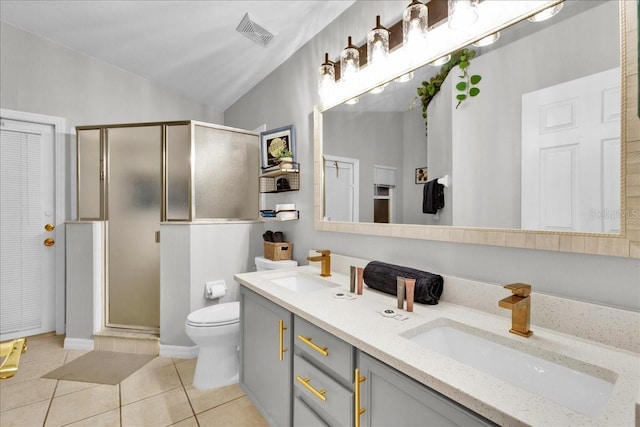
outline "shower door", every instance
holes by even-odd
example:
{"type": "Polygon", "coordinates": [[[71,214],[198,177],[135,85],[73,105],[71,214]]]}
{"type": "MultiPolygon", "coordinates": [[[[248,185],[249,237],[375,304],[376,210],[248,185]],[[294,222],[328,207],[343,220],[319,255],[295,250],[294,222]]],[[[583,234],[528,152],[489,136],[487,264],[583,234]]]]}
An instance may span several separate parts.
{"type": "Polygon", "coordinates": [[[159,272],[160,246],[157,240],[161,218],[162,149],[162,126],[148,126],[111,128],[106,130],[108,179],[106,188],[107,252],[108,261],[107,326],[122,326],[140,328],[159,328],[159,272]]]}

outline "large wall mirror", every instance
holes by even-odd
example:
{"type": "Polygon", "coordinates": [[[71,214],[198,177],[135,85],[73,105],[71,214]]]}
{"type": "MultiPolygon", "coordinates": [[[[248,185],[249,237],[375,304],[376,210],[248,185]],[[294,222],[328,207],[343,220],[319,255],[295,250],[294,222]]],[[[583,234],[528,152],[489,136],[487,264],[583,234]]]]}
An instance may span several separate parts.
{"type": "Polygon", "coordinates": [[[476,53],[468,69],[470,74],[480,75],[480,93],[457,106],[459,68],[453,68],[428,107],[426,123],[415,89],[441,71],[443,65],[427,65],[415,70],[413,79],[407,82],[390,81],[381,94],[362,93],[357,104],[341,104],[316,114],[316,229],[339,231],[628,256],[638,256],[637,232],[626,228],[636,222],[628,212],[640,212],[627,204],[625,182],[626,134],[629,126],[637,126],[637,117],[626,119],[624,106],[638,104],[625,98],[627,64],[625,16],[636,13],[635,2],[566,0],[560,14],[544,22],[521,21],[501,31],[499,39],[489,46],[466,46],[476,53]],[[435,213],[424,213],[427,182],[438,179],[444,184],[444,206],[435,213]]]}

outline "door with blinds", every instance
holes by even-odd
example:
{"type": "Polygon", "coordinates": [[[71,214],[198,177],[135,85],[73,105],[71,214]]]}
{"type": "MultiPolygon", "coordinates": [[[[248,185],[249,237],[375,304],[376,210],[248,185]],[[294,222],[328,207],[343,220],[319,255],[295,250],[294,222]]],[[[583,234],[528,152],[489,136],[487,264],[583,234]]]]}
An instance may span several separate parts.
{"type": "Polygon", "coordinates": [[[0,341],[52,331],[56,330],[55,317],[55,223],[54,126],[3,119],[0,128],[0,341]]]}

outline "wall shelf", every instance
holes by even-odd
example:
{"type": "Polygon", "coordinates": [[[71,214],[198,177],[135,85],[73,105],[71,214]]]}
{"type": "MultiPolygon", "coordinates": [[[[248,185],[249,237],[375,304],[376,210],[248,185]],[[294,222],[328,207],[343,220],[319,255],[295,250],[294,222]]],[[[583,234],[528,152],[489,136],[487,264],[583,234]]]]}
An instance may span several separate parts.
{"type": "Polygon", "coordinates": [[[299,218],[299,211],[295,211],[295,217],[287,218],[271,217],[262,217],[260,218],[266,222],[280,222],[285,221],[298,220],[299,218]]]}
{"type": "Polygon", "coordinates": [[[290,191],[296,191],[300,189],[299,170],[297,167],[296,169],[279,169],[263,173],[259,177],[259,189],[260,193],[276,193],[290,191]]]}

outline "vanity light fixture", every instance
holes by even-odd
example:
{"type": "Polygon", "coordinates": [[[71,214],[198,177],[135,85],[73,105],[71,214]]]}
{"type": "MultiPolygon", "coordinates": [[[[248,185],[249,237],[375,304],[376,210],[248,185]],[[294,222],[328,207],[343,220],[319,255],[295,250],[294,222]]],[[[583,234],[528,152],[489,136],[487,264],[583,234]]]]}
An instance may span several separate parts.
{"type": "Polygon", "coordinates": [[[318,91],[320,96],[323,101],[327,99],[330,95],[334,88],[335,84],[335,70],[333,62],[329,61],[328,57],[328,53],[325,53],[325,60],[323,64],[319,67],[318,72],[318,91]]]}
{"type": "Polygon", "coordinates": [[[498,31],[477,41],[473,43],[473,46],[480,47],[482,47],[490,45],[496,42],[500,37],[500,32],[498,31]]]}
{"type": "Polygon", "coordinates": [[[460,29],[464,29],[470,26],[476,22],[478,18],[478,14],[476,8],[476,0],[448,0],[448,24],[449,28],[457,30],[460,29]]]}
{"type": "Polygon", "coordinates": [[[348,38],[348,44],[346,48],[341,52],[340,57],[341,80],[346,83],[355,80],[357,74],[359,70],[359,65],[360,61],[359,52],[358,48],[352,44],[352,38],[350,35],[348,38]]]}
{"type": "Polygon", "coordinates": [[[448,54],[435,60],[429,63],[428,65],[435,66],[440,66],[445,64],[451,60],[451,56],[452,55],[448,54]]]}
{"type": "Polygon", "coordinates": [[[559,3],[543,10],[532,16],[528,18],[529,21],[534,22],[541,22],[551,18],[561,11],[565,3],[559,3]]]}
{"type": "Polygon", "coordinates": [[[402,18],[403,34],[403,47],[411,57],[420,55],[420,52],[426,48],[427,35],[428,31],[428,10],[426,5],[417,0],[412,0],[411,4],[404,10],[402,18]]]}

